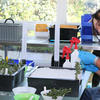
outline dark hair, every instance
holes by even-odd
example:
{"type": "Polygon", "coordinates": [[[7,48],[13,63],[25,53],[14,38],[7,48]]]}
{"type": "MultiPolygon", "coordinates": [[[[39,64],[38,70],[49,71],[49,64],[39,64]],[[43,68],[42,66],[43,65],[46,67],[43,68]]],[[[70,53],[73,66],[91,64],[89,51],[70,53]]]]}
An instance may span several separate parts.
{"type": "MultiPolygon", "coordinates": [[[[100,21],[100,9],[98,10],[93,14],[92,15],[92,24],[93,22],[94,17],[96,20],[100,21]]],[[[95,36],[99,41],[100,43],[100,40],[97,35],[98,35],[98,31],[94,28],[94,24],[93,23],[92,30],[93,35],[95,35],[95,36]]]]}
{"type": "Polygon", "coordinates": [[[98,20],[100,20],[100,9],[96,11],[92,16],[92,18],[94,18],[98,20]]]}

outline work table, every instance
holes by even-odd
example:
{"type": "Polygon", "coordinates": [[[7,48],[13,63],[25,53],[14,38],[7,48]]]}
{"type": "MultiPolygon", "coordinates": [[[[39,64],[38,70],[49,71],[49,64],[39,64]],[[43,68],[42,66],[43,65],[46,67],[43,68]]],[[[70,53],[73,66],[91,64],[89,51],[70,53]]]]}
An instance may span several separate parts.
{"type": "MultiPolygon", "coordinates": [[[[91,74],[91,72],[86,71],[83,73],[82,82],[79,89],[79,97],[64,97],[64,99],[62,100],[79,100],[79,98],[83,92],[86,86],[88,80],[91,74]]],[[[14,100],[14,96],[12,92],[0,91],[0,99],[3,100],[14,100]]],[[[27,82],[27,77],[25,77],[24,81],[18,86],[28,86],[28,82],[27,84],[28,80],[27,82]]],[[[43,100],[41,96],[40,95],[40,100],[43,100]]]]}

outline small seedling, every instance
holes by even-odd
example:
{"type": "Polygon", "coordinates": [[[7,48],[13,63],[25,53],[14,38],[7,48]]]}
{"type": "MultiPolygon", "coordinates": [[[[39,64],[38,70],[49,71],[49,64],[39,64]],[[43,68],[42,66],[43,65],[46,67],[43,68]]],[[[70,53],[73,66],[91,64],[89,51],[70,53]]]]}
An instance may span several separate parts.
{"type": "Polygon", "coordinates": [[[69,93],[71,92],[71,88],[67,89],[58,89],[52,88],[54,89],[50,89],[49,93],[45,94],[48,96],[51,96],[53,100],[54,98],[56,100],[58,96],[64,96],[69,93]]]}
{"type": "Polygon", "coordinates": [[[0,74],[5,74],[5,69],[8,69],[8,74],[10,74],[10,75],[17,71],[19,71],[17,70],[21,67],[21,63],[17,64],[13,62],[15,61],[11,60],[6,60],[2,59],[0,62],[0,74]]]}
{"type": "Polygon", "coordinates": [[[78,73],[79,75],[81,71],[80,64],[79,62],[76,62],[75,67],[76,71],[75,75],[75,79],[78,80],[78,73]]]}

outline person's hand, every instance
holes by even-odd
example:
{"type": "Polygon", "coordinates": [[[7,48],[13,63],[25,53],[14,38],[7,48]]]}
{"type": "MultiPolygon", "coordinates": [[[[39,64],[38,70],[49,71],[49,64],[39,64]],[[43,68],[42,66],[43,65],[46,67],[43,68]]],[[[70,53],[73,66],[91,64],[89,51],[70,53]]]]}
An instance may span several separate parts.
{"type": "Polygon", "coordinates": [[[100,69],[94,65],[81,65],[82,69],[86,70],[87,71],[96,72],[100,69]]]}
{"type": "Polygon", "coordinates": [[[79,51],[79,57],[81,62],[85,64],[94,64],[96,57],[95,55],[89,52],[85,51],[79,51]]]}

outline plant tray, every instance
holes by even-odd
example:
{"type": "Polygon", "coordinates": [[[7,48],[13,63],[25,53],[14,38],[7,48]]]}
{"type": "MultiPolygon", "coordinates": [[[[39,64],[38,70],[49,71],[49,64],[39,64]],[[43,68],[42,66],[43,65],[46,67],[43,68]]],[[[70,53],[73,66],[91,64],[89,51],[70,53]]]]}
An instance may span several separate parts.
{"type": "MultiPolygon", "coordinates": [[[[69,40],[73,37],[77,37],[78,30],[79,32],[78,26],[74,26],[78,28],[71,28],[71,26],[69,24],[70,28],[64,27],[61,28],[60,26],[60,42],[71,42],[69,40]]],[[[49,42],[54,42],[55,40],[55,25],[54,27],[50,27],[49,30],[49,42]]],[[[67,26],[67,25],[66,24],[66,26],[67,26]]],[[[72,26],[73,26],[73,25],[72,24],[72,26]]]]}
{"type": "MultiPolygon", "coordinates": [[[[31,74],[28,78],[28,85],[32,87],[35,87],[37,89],[36,93],[39,94],[40,94],[41,91],[43,91],[43,87],[46,86],[48,90],[49,89],[56,88],[56,89],[65,88],[71,88],[71,93],[69,93],[65,96],[76,97],[78,97],[79,91],[79,89],[80,81],[73,78],[73,76],[71,76],[71,79],[68,75],[66,79],[66,76],[63,77],[64,74],[66,74],[66,70],[65,72],[63,71],[67,69],[62,69],[64,70],[60,69],[54,69],[54,73],[55,71],[54,76],[51,72],[51,75],[48,70],[49,69],[44,69],[46,68],[42,69],[46,72],[44,74],[43,70],[41,74],[40,71],[38,73],[37,71],[39,68],[31,74]],[[59,74],[58,75],[56,79],[55,74],[59,74]],[[36,75],[34,74],[36,71],[36,75]],[[62,73],[63,75],[60,74],[62,73]],[[40,73],[40,77],[39,75],[40,73]]],[[[72,74],[74,72],[70,73],[72,74]]],[[[73,71],[75,70],[71,70],[73,71]]]]}
{"type": "Polygon", "coordinates": [[[12,91],[12,89],[20,84],[24,79],[24,74],[25,66],[22,67],[17,71],[13,74],[11,75],[0,75],[0,91],[12,91]]]}

